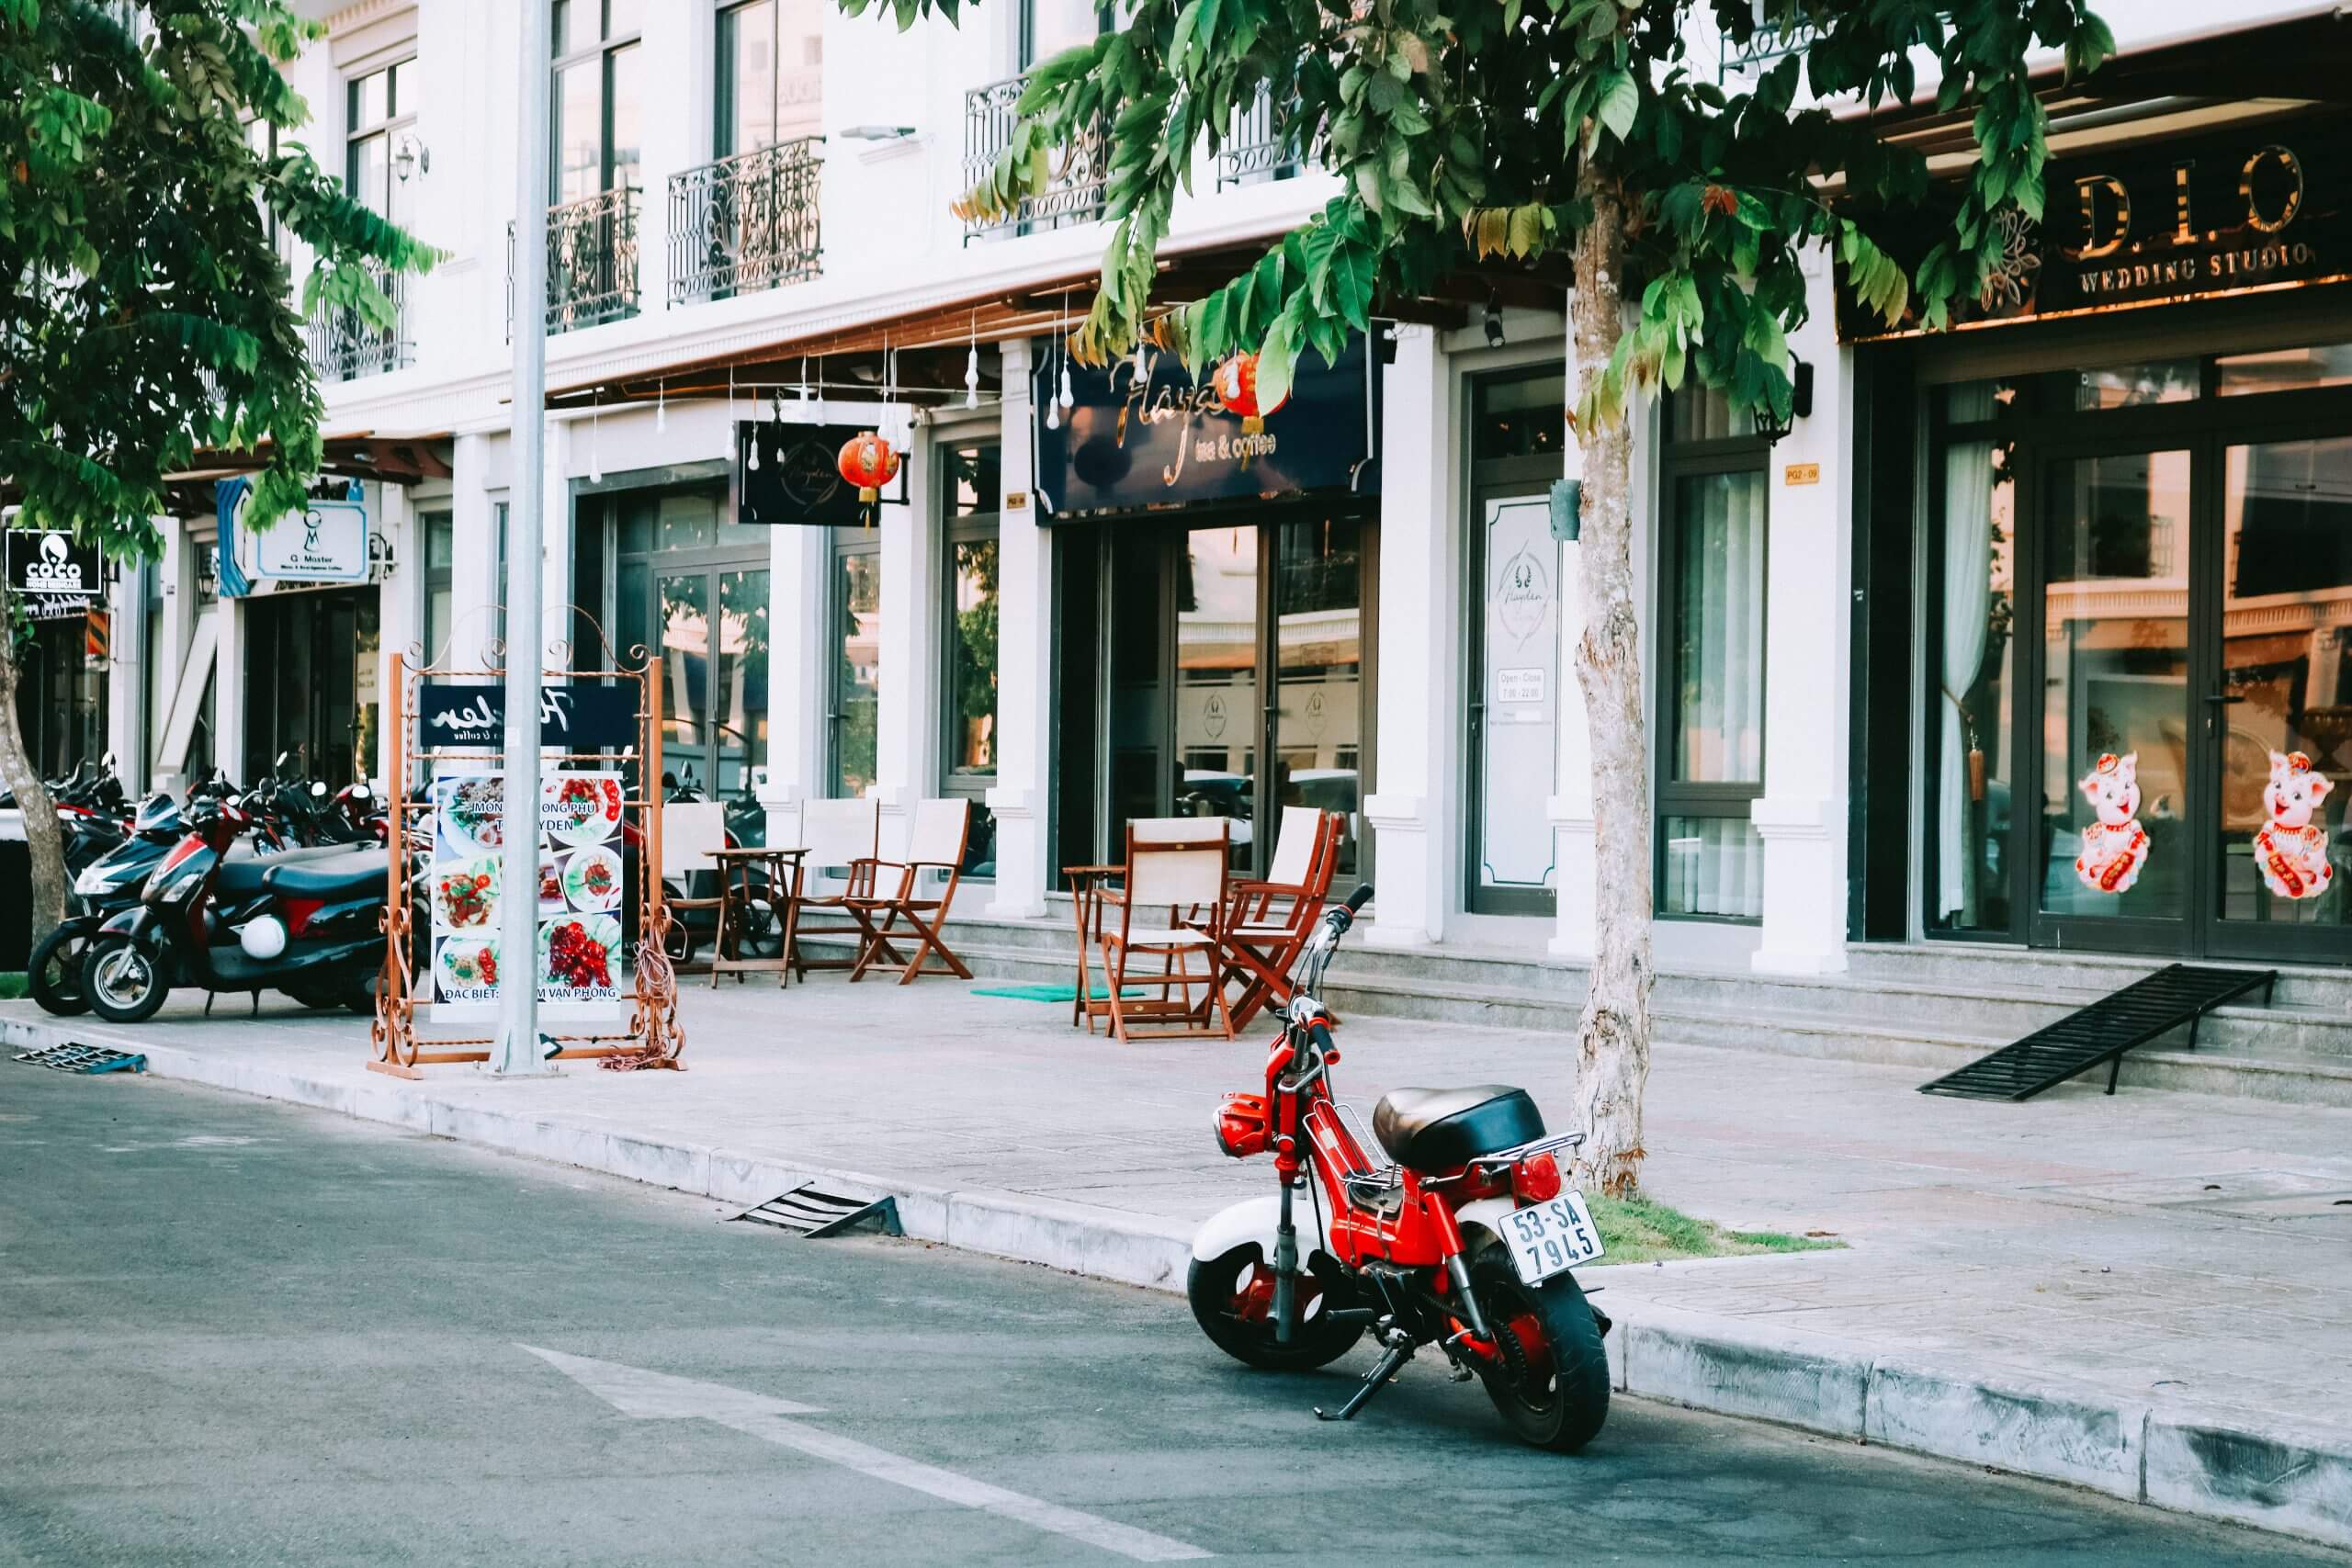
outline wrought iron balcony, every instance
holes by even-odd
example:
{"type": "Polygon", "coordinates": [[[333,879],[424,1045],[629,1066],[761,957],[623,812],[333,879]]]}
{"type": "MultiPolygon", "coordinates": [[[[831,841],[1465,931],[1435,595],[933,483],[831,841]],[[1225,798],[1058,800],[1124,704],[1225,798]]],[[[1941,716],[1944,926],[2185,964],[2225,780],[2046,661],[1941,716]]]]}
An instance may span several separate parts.
{"type": "Polygon", "coordinates": [[[370,275],[392,302],[393,319],[390,328],[378,328],[356,310],[340,309],[322,312],[308,323],[310,355],[319,375],[328,381],[347,381],[402,368],[412,363],[413,344],[407,338],[407,274],[371,266],[370,275]]]}
{"type": "MultiPolygon", "coordinates": [[[[612,189],[583,199],[550,207],[547,220],[547,331],[553,333],[628,318],[639,309],[639,189],[630,186],[612,189]]],[[[514,316],[514,224],[508,224],[508,299],[510,328],[514,316]]]]}
{"type": "Polygon", "coordinates": [[[1269,92],[1261,87],[1250,105],[1238,112],[1232,133],[1216,153],[1216,188],[1294,176],[1301,166],[1301,149],[1290,134],[1290,121],[1299,113],[1296,103],[1286,104],[1279,113],[1269,92]]]}
{"type": "Polygon", "coordinates": [[[1719,85],[1736,76],[1758,76],[1787,57],[1809,48],[1818,36],[1818,30],[1812,22],[1794,18],[1786,23],[1758,26],[1746,42],[1737,41],[1726,36],[1723,39],[1718,74],[1719,85]]]}
{"type": "MultiPolygon", "coordinates": [[[[1027,232],[1093,222],[1104,209],[1108,151],[1106,128],[1097,123],[1054,154],[1046,190],[1022,200],[1012,214],[967,218],[966,239],[990,232],[1027,232]]],[[[967,191],[983,180],[1010,142],[1016,118],[1013,110],[1028,82],[1024,74],[973,89],[967,93],[963,172],[967,191]]]]}
{"type": "Polygon", "coordinates": [[[670,303],[676,304],[764,289],[817,277],[820,264],[820,193],[823,138],[808,136],[732,156],[670,177],[670,303]]]}

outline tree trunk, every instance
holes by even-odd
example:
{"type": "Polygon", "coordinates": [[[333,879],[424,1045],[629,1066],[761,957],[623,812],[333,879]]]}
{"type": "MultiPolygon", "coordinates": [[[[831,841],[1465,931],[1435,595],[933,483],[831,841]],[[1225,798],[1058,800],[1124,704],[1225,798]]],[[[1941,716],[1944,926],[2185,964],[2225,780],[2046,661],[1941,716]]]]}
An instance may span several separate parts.
{"type": "MultiPolygon", "coordinates": [[[[1582,456],[1580,581],[1583,626],[1575,666],[1587,709],[1596,848],[1596,935],[1589,994],[1581,1021],[1577,1097],[1588,1138],[1576,1161],[1578,1184],[1617,1197],[1634,1190],[1643,1156],[1642,1103],[1649,1063],[1653,876],[1639,618],[1631,554],[1631,429],[1622,417],[1577,429],[1582,456]]],[[[1581,394],[1589,389],[1604,368],[1620,336],[1624,210],[1617,192],[1588,168],[1582,185],[1594,210],[1575,248],[1570,327],[1581,394]]]]}
{"type": "Polygon", "coordinates": [[[16,696],[20,674],[7,621],[11,605],[0,597],[0,780],[13,794],[22,819],[30,859],[29,943],[36,946],[62,918],[67,882],[62,827],[38,767],[25,745],[16,696]]]}

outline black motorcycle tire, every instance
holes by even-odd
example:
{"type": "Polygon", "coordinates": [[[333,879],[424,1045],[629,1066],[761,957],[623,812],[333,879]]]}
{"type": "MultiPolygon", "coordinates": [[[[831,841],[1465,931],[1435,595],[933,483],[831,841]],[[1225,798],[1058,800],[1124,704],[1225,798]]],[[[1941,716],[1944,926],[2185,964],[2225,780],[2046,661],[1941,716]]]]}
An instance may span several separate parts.
{"type": "Polygon", "coordinates": [[[1471,1263],[1472,1288],[1487,1322],[1498,1337],[1515,1334],[1514,1325],[1533,1329],[1549,1365],[1531,1364],[1518,1344],[1507,1345],[1504,1365],[1481,1374],[1488,1393],[1507,1428],[1531,1445],[1569,1454],[1581,1450],[1600,1431],[1607,1415],[1611,1380],[1600,1325],[1573,1276],[1562,1273],[1533,1286],[1523,1283],[1500,1247],[1490,1247],[1471,1263]]]}
{"type": "Polygon", "coordinates": [[[344,998],[338,991],[304,985],[280,987],[281,993],[307,1009],[322,1011],[339,1010],[344,1006],[344,998]]]}
{"type": "Polygon", "coordinates": [[[1246,1272],[1269,1268],[1257,1243],[1249,1243],[1209,1261],[1193,1260],[1188,1274],[1187,1294],[1195,1320],[1211,1341],[1238,1360],[1262,1371],[1302,1371],[1320,1368],[1341,1357],[1356,1344],[1367,1326],[1363,1321],[1334,1322],[1314,1308],[1329,1305],[1329,1296],[1318,1297],[1295,1330],[1290,1346],[1277,1344],[1272,1318],[1253,1319],[1238,1314],[1233,1308],[1246,1272]]]}
{"type": "Polygon", "coordinates": [[[87,926],[56,926],[33,950],[28,961],[28,992],[45,1011],[63,1018],[87,1013],[91,1006],[81,987],[82,962],[90,938],[87,926]]]}
{"type": "Polygon", "coordinates": [[[106,1021],[118,1023],[135,1023],[146,1021],[163,1007],[173,986],[164,960],[126,934],[102,934],[93,940],[83,955],[83,986],[92,1009],[106,1021]],[[146,981],[142,988],[117,995],[104,979],[112,959],[125,949],[130,950],[146,981]]]}

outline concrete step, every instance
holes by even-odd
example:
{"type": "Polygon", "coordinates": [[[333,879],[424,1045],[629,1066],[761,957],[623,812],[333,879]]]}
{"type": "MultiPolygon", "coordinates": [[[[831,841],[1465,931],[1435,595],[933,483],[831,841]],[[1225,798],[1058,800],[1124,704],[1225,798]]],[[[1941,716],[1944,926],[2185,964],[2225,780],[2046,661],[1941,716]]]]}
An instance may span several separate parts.
{"type": "MultiPolygon", "coordinates": [[[[2045,987],[2108,992],[2154,972],[2166,961],[2143,956],[2058,952],[2002,944],[1946,942],[1917,944],[1854,943],[1848,946],[1849,973],[1857,977],[2039,989],[2045,987]]],[[[2208,961],[2214,968],[2278,969],[2277,1003],[2352,1011],[2352,969],[2218,959],[2208,961]]]]}

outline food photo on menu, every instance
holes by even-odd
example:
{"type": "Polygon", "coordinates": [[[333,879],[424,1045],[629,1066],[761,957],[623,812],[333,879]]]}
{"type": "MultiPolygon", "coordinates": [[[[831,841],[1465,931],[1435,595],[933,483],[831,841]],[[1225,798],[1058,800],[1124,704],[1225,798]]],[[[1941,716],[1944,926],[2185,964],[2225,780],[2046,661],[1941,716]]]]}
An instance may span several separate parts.
{"type": "Polygon", "coordinates": [[[503,779],[497,773],[445,776],[433,782],[431,795],[436,824],[435,860],[460,860],[496,852],[503,849],[503,779]]]}

